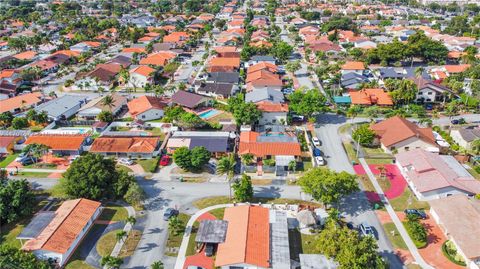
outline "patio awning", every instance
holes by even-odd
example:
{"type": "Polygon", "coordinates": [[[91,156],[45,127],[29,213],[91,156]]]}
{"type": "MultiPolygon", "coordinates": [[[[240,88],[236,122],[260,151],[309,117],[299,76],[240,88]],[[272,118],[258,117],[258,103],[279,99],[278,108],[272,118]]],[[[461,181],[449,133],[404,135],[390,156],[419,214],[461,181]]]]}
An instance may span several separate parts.
{"type": "Polygon", "coordinates": [[[295,161],[295,157],[293,156],[277,155],[276,157],[275,155],[275,160],[276,166],[288,166],[288,165],[291,161],[295,161]]]}

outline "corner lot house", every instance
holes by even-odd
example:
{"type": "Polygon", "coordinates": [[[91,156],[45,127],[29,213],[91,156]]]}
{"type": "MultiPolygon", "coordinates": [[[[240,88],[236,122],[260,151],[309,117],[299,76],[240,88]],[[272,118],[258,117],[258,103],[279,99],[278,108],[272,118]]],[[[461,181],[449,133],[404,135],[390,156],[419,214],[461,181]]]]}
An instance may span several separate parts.
{"type": "Polygon", "coordinates": [[[154,157],[158,154],[158,152],[160,145],[160,137],[135,136],[129,137],[112,136],[110,137],[100,137],[95,139],[90,149],[90,153],[91,152],[107,156],[123,157],[134,158],[146,159],[154,157]]]}
{"type": "Polygon", "coordinates": [[[448,239],[455,245],[457,252],[462,256],[466,263],[467,268],[472,269],[480,269],[480,239],[480,225],[478,225],[480,218],[480,201],[461,195],[454,195],[442,199],[434,200],[430,202],[431,209],[430,210],[431,215],[438,224],[448,239]]]}
{"type": "Polygon", "coordinates": [[[63,202],[61,206],[54,212],[50,211],[41,212],[34,217],[30,224],[26,226],[22,232],[17,238],[21,240],[28,240],[23,244],[22,249],[31,252],[40,259],[46,260],[50,259],[54,261],[58,266],[63,267],[67,262],[90,229],[102,211],[101,203],[86,199],[77,199],[63,202]]]}
{"type": "Polygon", "coordinates": [[[131,116],[138,120],[146,121],[158,119],[163,117],[164,113],[164,109],[167,105],[163,99],[152,96],[142,96],[132,100],[127,104],[131,116]]]}
{"type": "Polygon", "coordinates": [[[380,141],[382,149],[388,152],[396,151],[401,152],[417,149],[423,149],[434,152],[439,152],[439,146],[437,145],[431,128],[423,128],[416,125],[416,124],[398,116],[395,116],[373,125],[370,127],[376,134],[380,141]]]}
{"type": "Polygon", "coordinates": [[[396,164],[412,190],[419,200],[431,200],[458,194],[468,195],[471,196],[480,193],[480,181],[476,180],[453,156],[436,154],[420,149],[410,151],[401,153],[395,155],[396,160],[396,164]]]}

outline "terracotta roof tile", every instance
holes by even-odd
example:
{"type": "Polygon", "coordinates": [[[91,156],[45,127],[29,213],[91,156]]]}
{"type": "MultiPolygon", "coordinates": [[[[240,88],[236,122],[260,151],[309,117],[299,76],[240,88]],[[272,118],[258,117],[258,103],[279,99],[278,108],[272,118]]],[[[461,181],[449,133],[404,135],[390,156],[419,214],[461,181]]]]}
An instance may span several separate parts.
{"type": "Polygon", "coordinates": [[[413,137],[417,137],[425,142],[430,143],[428,144],[436,145],[434,136],[431,128],[422,128],[417,126],[416,124],[398,116],[395,116],[373,125],[370,127],[380,138],[382,144],[387,147],[394,145],[400,142],[413,137]]]}
{"type": "Polygon", "coordinates": [[[163,99],[152,96],[140,96],[140,97],[132,100],[127,104],[129,109],[130,114],[135,117],[137,115],[151,109],[162,109],[167,105],[163,100],[163,99]]]}
{"type": "Polygon", "coordinates": [[[95,139],[91,147],[90,152],[111,152],[115,153],[118,152],[123,153],[127,152],[134,153],[152,153],[157,147],[160,141],[159,137],[100,137],[95,139]]]}
{"type": "Polygon", "coordinates": [[[350,61],[351,62],[347,62],[342,66],[342,70],[365,70],[364,62],[360,62],[350,61]]]}
{"type": "Polygon", "coordinates": [[[260,111],[267,112],[288,112],[289,110],[288,104],[275,103],[264,101],[256,103],[257,107],[260,111]]]}
{"type": "Polygon", "coordinates": [[[52,150],[65,150],[74,151],[79,150],[84,141],[86,137],[85,135],[68,135],[46,134],[34,134],[26,139],[25,144],[33,144],[33,143],[46,145],[52,150]]]}
{"type": "Polygon", "coordinates": [[[12,56],[15,58],[21,60],[29,60],[33,58],[37,55],[36,52],[32,51],[24,51],[26,52],[22,52],[12,56]]]}
{"type": "Polygon", "coordinates": [[[22,108],[23,107],[29,107],[36,104],[40,103],[42,100],[41,101],[42,94],[38,92],[33,92],[35,93],[32,93],[21,95],[14,97],[2,100],[0,100],[0,113],[11,111],[22,108]]]}
{"type": "Polygon", "coordinates": [[[389,106],[393,105],[393,102],[389,94],[382,89],[362,89],[364,90],[354,91],[350,91],[349,93],[351,100],[352,104],[363,105],[373,105],[377,104],[378,105],[389,106]]]}

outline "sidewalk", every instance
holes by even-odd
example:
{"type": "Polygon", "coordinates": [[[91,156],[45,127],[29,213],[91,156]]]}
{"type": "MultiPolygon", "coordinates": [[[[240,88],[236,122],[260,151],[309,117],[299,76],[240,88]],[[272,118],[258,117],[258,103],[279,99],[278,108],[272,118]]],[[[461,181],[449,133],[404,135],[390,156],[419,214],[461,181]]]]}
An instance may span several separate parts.
{"type": "MultiPolygon", "coordinates": [[[[125,242],[126,238],[130,232],[132,228],[132,224],[130,223],[126,223],[123,229],[127,234],[127,236],[123,239],[125,240],[118,241],[115,246],[110,255],[114,257],[117,257],[119,254],[125,242]]],[[[135,211],[132,206],[129,205],[124,207],[126,208],[129,217],[133,216],[134,218],[135,214],[135,211]]]]}
{"type": "Polygon", "coordinates": [[[434,269],[433,267],[426,263],[424,259],[423,259],[415,245],[411,239],[403,225],[392,207],[389,203],[384,193],[372,172],[369,167],[364,158],[358,158],[362,166],[373,185],[381,200],[384,204],[387,211],[396,227],[406,244],[410,252],[418,265],[425,269],[434,269]]]}

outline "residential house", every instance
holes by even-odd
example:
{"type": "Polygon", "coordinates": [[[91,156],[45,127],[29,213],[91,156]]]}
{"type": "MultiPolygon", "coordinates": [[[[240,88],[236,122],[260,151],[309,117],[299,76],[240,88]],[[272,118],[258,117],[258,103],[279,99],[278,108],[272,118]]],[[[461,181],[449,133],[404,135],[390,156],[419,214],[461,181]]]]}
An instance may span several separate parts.
{"type": "Polygon", "coordinates": [[[368,89],[364,89],[357,91],[349,91],[349,95],[351,99],[351,104],[355,105],[368,106],[374,105],[383,106],[392,106],[393,104],[392,98],[390,97],[389,93],[385,92],[382,88],[370,88],[368,89]]]}
{"type": "Polygon", "coordinates": [[[471,126],[473,127],[463,127],[456,129],[451,130],[450,133],[451,138],[460,146],[465,149],[469,150],[472,149],[472,145],[473,141],[480,139],[480,128],[471,126]]]}
{"type": "Polygon", "coordinates": [[[341,74],[344,75],[350,73],[355,73],[359,75],[363,75],[364,71],[366,70],[364,62],[352,61],[347,61],[341,68],[341,74]]]}
{"type": "Polygon", "coordinates": [[[191,109],[210,106],[213,102],[214,101],[210,98],[205,96],[190,92],[179,90],[172,95],[172,103],[175,104],[191,109]]]}
{"type": "Polygon", "coordinates": [[[238,84],[239,80],[239,73],[237,72],[211,72],[213,73],[208,73],[208,74],[205,80],[208,83],[221,83],[238,84]]]}
{"type": "Polygon", "coordinates": [[[177,53],[176,53],[172,51],[159,51],[161,52],[156,52],[148,55],[147,57],[140,60],[139,64],[143,65],[164,66],[175,59],[177,57],[177,53]]]}
{"type": "Polygon", "coordinates": [[[39,92],[32,92],[34,93],[29,93],[2,100],[0,100],[0,113],[9,112],[16,114],[23,111],[27,110],[36,106],[43,102],[43,95],[39,92]]]}
{"type": "Polygon", "coordinates": [[[0,157],[5,157],[5,156],[14,152],[14,146],[18,143],[20,143],[24,141],[31,133],[31,131],[27,130],[0,130],[0,157]]]}
{"type": "Polygon", "coordinates": [[[158,119],[163,117],[165,107],[169,105],[161,98],[156,97],[152,96],[141,96],[130,101],[127,105],[131,116],[138,120],[145,121],[153,120],[158,119]]]}
{"type": "Polygon", "coordinates": [[[118,115],[121,110],[126,106],[127,102],[127,98],[118,94],[113,94],[109,96],[111,96],[114,102],[110,105],[106,104],[105,105],[103,101],[105,97],[101,96],[92,100],[80,109],[78,113],[78,117],[83,119],[90,120],[95,120],[99,114],[103,111],[107,111],[111,112],[114,116],[118,115]]]}
{"type": "Polygon", "coordinates": [[[444,103],[450,99],[450,95],[454,95],[453,91],[449,89],[449,88],[445,86],[430,80],[425,79],[421,77],[411,79],[417,85],[418,91],[416,98],[416,101],[420,103],[444,103]]]}
{"type": "Polygon", "coordinates": [[[250,61],[248,61],[248,66],[250,66],[258,64],[263,62],[275,65],[276,64],[276,60],[275,57],[266,55],[266,56],[261,55],[257,55],[251,57],[250,61]]]}
{"type": "Polygon", "coordinates": [[[257,90],[253,90],[245,94],[245,102],[251,102],[256,103],[264,101],[267,101],[275,103],[283,103],[284,101],[284,96],[282,92],[278,90],[274,89],[259,89],[257,90]]]}
{"type": "Polygon", "coordinates": [[[207,71],[210,72],[231,72],[238,71],[240,67],[240,59],[239,57],[235,58],[215,57],[209,61],[207,71]]]}
{"type": "Polygon", "coordinates": [[[453,195],[440,199],[430,201],[430,213],[432,217],[436,222],[449,241],[453,243],[458,253],[464,260],[468,269],[480,269],[480,241],[477,239],[480,238],[480,227],[477,222],[480,218],[480,203],[478,200],[461,195],[453,195]]]}
{"type": "Polygon", "coordinates": [[[144,65],[140,65],[131,69],[129,72],[129,78],[127,82],[126,83],[126,87],[135,89],[138,88],[142,88],[146,86],[147,84],[151,84],[154,82],[154,78],[156,70],[148,66],[144,65]]]}
{"type": "MultiPolygon", "coordinates": [[[[268,70],[268,68],[253,71],[257,68],[251,70],[250,67],[247,71],[247,76],[245,81],[247,89],[247,92],[255,90],[264,89],[264,90],[268,89],[272,89],[280,91],[283,86],[283,82],[279,75],[268,70]]],[[[255,67],[257,66],[252,66],[255,67]]]]}
{"type": "Polygon", "coordinates": [[[259,120],[259,124],[264,125],[268,125],[272,124],[273,125],[277,124],[286,125],[287,123],[287,116],[289,109],[287,104],[279,103],[275,103],[268,101],[262,101],[256,103],[258,109],[262,112],[262,116],[259,120]]]}
{"type": "Polygon", "coordinates": [[[21,84],[23,80],[20,75],[20,71],[19,70],[9,69],[5,69],[0,71],[0,93],[12,96],[16,94],[17,89],[21,84]]]}
{"type": "Polygon", "coordinates": [[[56,121],[59,120],[66,120],[75,115],[83,105],[87,103],[87,99],[85,96],[69,95],[66,95],[59,97],[39,105],[34,108],[37,113],[46,112],[50,120],[56,121]]]}
{"type": "Polygon", "coordinates": [[[476,180],[454,157],[449,155],[440,155],[437,153],[428,152],[422,149],[414,149],[416,150],[402,152],[395,155],[396,163],[400,171],[405,178],[411,189],[418,199],[422,201],[442,198],[457,194],[461,194],[471,196],[480,193],[480,181],[476,180]]]}
{"type": "Polygon", "coordinates": [[[106,63],[104,64],[98,64],[95,69],[91,71],[86,74],[81,78],[75,82],[75,89],[82,90],[96,91],[107,90],[111,87],[116,80],[117,76],[120,72],[122,68],[124,68],[121,64],[113,63],[106,63]]]}
{"type": "Polygon", "coordinates": [[[38,134],[33,134],[28,137],[24,144],[26,145],[33,144],[40,144],[45,145],[50,149],[48,150],[53,153],[51,154],[65,156],[80,155],[83,151],[83,146],[87,144],[90,140],[89,135],[79,134],[72,135],[70,134],[50,134],[36,133],[38,134]]]}
{"type": "Polygon", "coordinates": [[[206,149],[217,157],[223,156],[232,151],[235,137],[235,135],[229,132],[221,131],[177,131],[172,134],[167,143],[166,148],[168,153],[173,153],[177,148],[182,147],[187,147],[190,149],[201,146],[205,147],[206,149]]]}
{"type": "Polygon", "coordinates": [[[257,165],[257,173],[262,176],[264,168],[265,169],[269,167],[263,167],[263,161],[270,159],[274,160],[275,166],[272,172],[276,172],[277,175],[285,175],[286,171],[288,171],[288,165],[291,161],[295,161],[301,154],[301,147],[294,133],[285,131],[281,126],[265,126],[265,131],[262,132],[246,131],[241,132],[240,137],[238,155],[251,154],[255,156],[257,165]]]}
{"type": "Polygon", "coordinates": [[[52,261],[60,267],[65,266],[92,226],[102,211],[101,203],[99,202],[82,198],[80,199],[70,200],[63,202],[61,206],[55,211],[42,211],[36,214],[32,220],[23,230],[17,238],[21,240],[27,240],[22,246],[22,250],[30,251],[39,259],[52,261]]]}
{"type": "Polygon", "coordinates": [[[359,74],[355,72],[349,72],[351,73],[346,73],[341,75],[341,85],[343,88],[350,89],[359,89],[362,84],[370,82],[370,79],[366,76],[362,74],[359,74]]]}
{"type": "Polygon", "coordinates": [[[158,155],[160,146],[160,138],[157,136],[102,136],[95,139],[90,149],[90,152],[100,154],[104,156],[114,156],[118,158],[123,157],[129,158],[148,159],[156,157],[158,155]]]}
{"type": "Polygon", "coordinates": [[[239,87],[235,84],[229,83],[211,83],[205,82],[207,83],[200,83],[200,85],[195,91],[200,94],[203,95],[214,97],[220,99],[226,99],[233,95],[237,92],[239,91],[239,87]]]}
{"type": "Polygon", "coordinates": [[[439,147],[437,144],[431,128],[423,128],[401,117],[395,116],[370,126],[370,129],[374,131],[380,142],[382,149],[387,152],[402,152],[417,149],[424,149],[430,151],[439,152],[439,147]]]}
{"type": "Polygon", "coordinates": [[[70,50],[75,51],[82,53],[89,52],[93,50],[98,49],[101,45],[101,43],[100,42],[90,41],[83,41],[85,42],[81,42],[70,47],[70,50]]]}
{"type": "Polygon", "coordinates": [[[173,32],[163,37],[163,42],[168,43],[172,43],[176,45],[177,46],[181,46],[186,43],[189,39],[189,34],[186,32],[173,32]]]}

